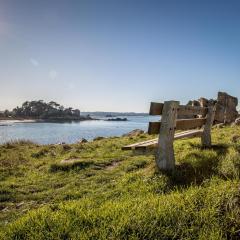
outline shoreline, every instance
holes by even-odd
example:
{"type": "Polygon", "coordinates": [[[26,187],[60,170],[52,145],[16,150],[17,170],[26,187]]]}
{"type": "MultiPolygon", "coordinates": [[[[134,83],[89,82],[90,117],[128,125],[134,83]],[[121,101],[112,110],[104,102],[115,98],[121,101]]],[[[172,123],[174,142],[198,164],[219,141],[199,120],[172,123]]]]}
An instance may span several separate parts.
{"type": "Polygon", "coordinates": [[[0,119],[0,127],[2,123],[62,123],[75,122],[88,121],[97,120],[101,120],[96,118],[91,118],[73,119],[24,119],[18,118],[14,119],[4,118],[5,119],[0,119]]]}

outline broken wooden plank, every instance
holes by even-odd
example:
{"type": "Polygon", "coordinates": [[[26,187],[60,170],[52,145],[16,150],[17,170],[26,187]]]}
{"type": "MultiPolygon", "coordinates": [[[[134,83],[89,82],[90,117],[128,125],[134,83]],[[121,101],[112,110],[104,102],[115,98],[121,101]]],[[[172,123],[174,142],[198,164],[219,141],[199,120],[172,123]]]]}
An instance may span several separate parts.
{"type": "MultiPolygon", "coordinates": [[[[197,118],[193,119],[178,119],[176,122],[176,130],[187,130],[196,128],[201,127],[205,124],[206,120],[206,118],[197,118]]],[[[149,122],[148,133],[149,134],[158,134],[160,130],[161,124],[161,122],[149,122]]]]}

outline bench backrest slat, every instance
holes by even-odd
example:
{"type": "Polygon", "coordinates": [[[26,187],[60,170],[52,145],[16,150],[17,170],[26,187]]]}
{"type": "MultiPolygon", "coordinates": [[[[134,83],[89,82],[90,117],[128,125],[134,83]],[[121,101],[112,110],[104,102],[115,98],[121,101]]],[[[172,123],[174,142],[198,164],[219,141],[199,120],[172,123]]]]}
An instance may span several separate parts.
{"type": "Polygon", "coordinates": [[[162,115],[162,112],[164,104],[162,103],[151,102],[150,107],[149,115],[162,115]]]}
{"type": "MultiPolygon", "coordinates": [[[[176,129],[174,130],[188,130],[196,128],[201,127],[205,124],[206,120],[206,118],[196,118],[194,119],[180,119],[176,120],[176,129]]],[[[149,122],[148,134],[159,134],[160,129],[161,125],[161,122],[149,122]]]]}
{"type": "Polygon", "coordinates": [[[180,105],[178,110],[178,114],[179,116],[183,115],[188,116],[197,115],[201,115],[205,116],[207,113],[208,109],[206,107],[192,106],[184,105],[180,105]]]}
{"type": "MultiPolygon", "coordinates": [[[[177,113],[179,116],[183,115],[188,116],[197,115],[201,115],[205,116],[207,113],[208,109],[205,107],[195,106],[183,105],[179,105],[177,111],[177,113]]],[[[162,115],[163,108],[164,104],[162,103],[151,102],[150,109],[149,115],[162,115]]]]}
{"type": "Polygon", "coordinates": [[[178,119],[176,122],[176,130],[188,130],[196,128],[201,127],[205,124],[206,120],[206,118],[197,118],[193,119],[178,119]]]}

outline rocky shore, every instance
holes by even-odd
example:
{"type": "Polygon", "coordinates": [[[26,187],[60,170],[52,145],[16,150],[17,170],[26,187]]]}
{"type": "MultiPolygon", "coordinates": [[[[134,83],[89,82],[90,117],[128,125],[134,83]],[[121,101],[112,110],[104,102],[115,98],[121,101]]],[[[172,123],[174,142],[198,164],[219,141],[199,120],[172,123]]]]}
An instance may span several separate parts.
{"type": "MultiPolygon", "coordinates": [[[[217,99],[207,99],[203,97],[197,100],[193,100],[189,101],[187,105],[194,106],[206,107],[215,105],[216,109],[214,121],[215,124],[222,124],[220,123],[229,124],[234,123],[235,121],[239,116],[238,109],[237,111],[238,102],[238,98],[235,97],[228,94],[224,92],[218,92],[218,94],[217,99]]],[[[191,118],[195,116],[193,116],[179,116],[179,118],[191,118]]]]}

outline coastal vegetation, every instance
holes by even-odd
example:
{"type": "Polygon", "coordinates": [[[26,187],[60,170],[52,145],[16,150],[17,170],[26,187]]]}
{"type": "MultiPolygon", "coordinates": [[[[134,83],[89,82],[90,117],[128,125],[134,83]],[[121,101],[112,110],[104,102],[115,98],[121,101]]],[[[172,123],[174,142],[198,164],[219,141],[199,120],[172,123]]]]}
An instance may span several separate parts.
{"type": "Polygon", "coordinates": [[[74,109],[70,107],[69,108],[65,108],[61,105],[53,101],[47,103],[42,100],[38,100],[40,101],[27,101],[23,103],[21,107],[17,107],[12,110],[13,111],[5,110],[6,111],[0,113],[0,119],[29,119],[44,120],[53,121],[80,120],[89,119],[88,115],[84,117],[80,115],[80,110],[78,109],[74,109]]]}
{"type": "Polygon", "coordinates": [[[157,171],[153,152],[144,152],[122,151],[121,146],[149,139],[149,135],[143,133],[133,136],[103,138],[90,142],[80,142],[75,144],[47,145],[40,145],[25,141],[7,143],[0,146],[0,239],[128,239],[239,239],[240,233],[240,191],[239,187],[240,167],[240,136],[235,133],[240,131],[240,126],[226,126],[212,131],[213,144],[211,148],[201,148],[200,138],[178,140],[174,142],[177,165],[173,173],[157,171]]]}

